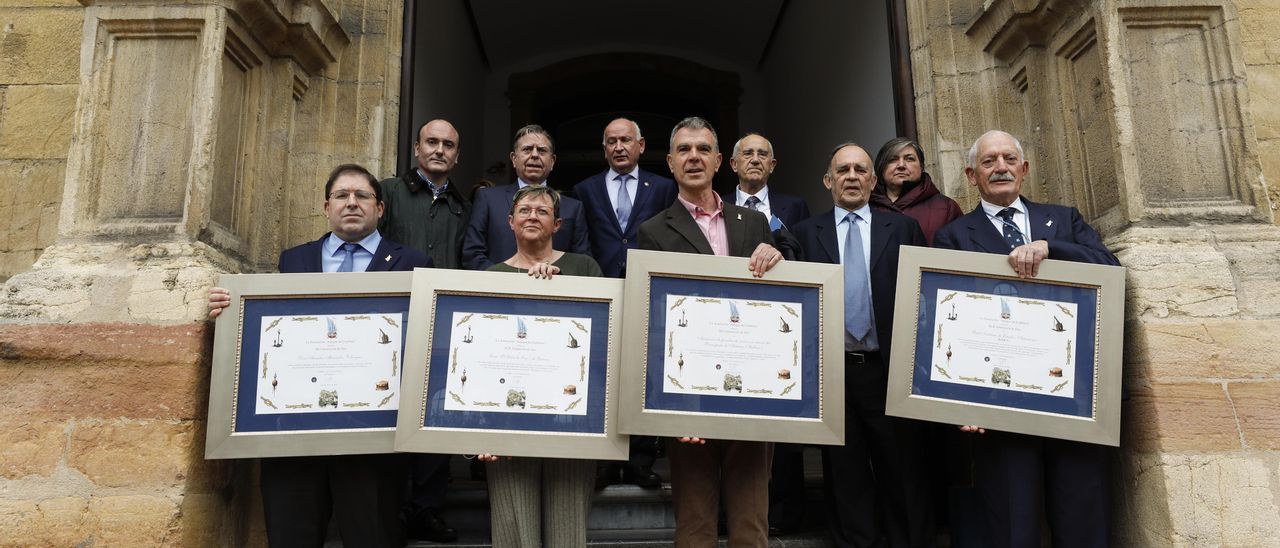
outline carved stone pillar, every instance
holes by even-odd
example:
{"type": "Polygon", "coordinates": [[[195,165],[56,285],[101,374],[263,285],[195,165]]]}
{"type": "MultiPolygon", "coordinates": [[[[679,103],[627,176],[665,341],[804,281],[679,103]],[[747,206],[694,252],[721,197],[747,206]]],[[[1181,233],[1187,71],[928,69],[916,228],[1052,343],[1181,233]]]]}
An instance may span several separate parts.
{"type": "Polygon", "coordinates": [[[279,247],[287,156],[296,106],[312,77],[320,75],[350,40],[324,0],[211,0],[147,6],[125,0],[80,0],[86,7],[81,53],[81,83],[67,168],[58,239],[28,272],[10,278],[0,317],[25,321],[119,321],[144,323],[196,319],[203,315],[203,293],[219,272],[257,269],[272,264],[279,247]]]}

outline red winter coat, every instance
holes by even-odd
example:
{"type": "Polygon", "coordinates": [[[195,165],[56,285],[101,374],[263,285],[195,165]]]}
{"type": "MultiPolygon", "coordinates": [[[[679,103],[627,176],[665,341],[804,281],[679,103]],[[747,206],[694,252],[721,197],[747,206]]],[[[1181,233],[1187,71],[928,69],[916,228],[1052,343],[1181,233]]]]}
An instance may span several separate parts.
{"type": "Polygon", "coordinates": [[[928,173],[923,173],[920,183],[899,197],[896,202],[889,200],[883,183],[877,185],[873,192],[870,202],[872,208],[900,213],[910,216],[919,223],[928,243],[932,245],[934,234],[942,227],[963,214],[962,210],[954,200],[940,193],[928,173]]]}

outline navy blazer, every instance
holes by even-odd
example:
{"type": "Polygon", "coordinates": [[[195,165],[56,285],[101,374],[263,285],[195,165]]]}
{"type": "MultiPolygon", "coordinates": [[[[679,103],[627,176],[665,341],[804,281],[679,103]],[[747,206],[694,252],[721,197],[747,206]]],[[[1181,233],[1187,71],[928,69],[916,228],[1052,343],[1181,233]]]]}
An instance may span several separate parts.
{"type": "MultiPolygon", "coordinates": [[[[927,243],[917,221],[907,216],[892,212],[873,210],[870,221],[870,275],[872,308],[881,355],[890,354],[900,246],[907,245],[927,247],[927,243]]],[[[806,259],[813,262],[840,263],[840,248],[837,241],[836,223],[833,209],[798,223],[793,230],[804,251],[806,259]]]]}
{"type": "MultiPolygon", "coordinates": [[[[780,219],[786,228],[790,229],[802,221],[810,217],[810,212],[806,202],[802,197],[776,192],[770,186],[768,195],[770,210],[772,214],[780,219]]],[[[742,205],[736,203],[737,193],[737,186],[721,196],[724,201],[738,205],[742,205]]]]}
{"type": "Polygon", "coordinates": [[[639,178],[626,231],[622,232],[608,193],[605,178],[609,170],[592,176],[575,185],[573,191],[584,207],[592,253],[607,277],[620,278],[625,276],[627,249],[637,248],[637,235],[640,224],[671,206],[677,200],[678,188],[672,180],[643,170],[638,171],[639,178]]]}
{"type": "MultiPolygon", "coordinates": [[[[383,237],[372,260],[365,272],[390,271],[410,271],[417,267],[433,267],[432,260],[421,252],[383,237]]],[[[329,232],[319,239],[283,251],[280,255],[277,269],[282,273],[314,273],[323,272],[322,265],[323,242],[329,237],[329,232]]]]}
{"type": "MultiPolygon", "coordinates": [[[[1022,198],[1027,210],[1031,241],[1044,240],[1048,243],[1050,259],[1118,266],[1120,262],[1104,245],[1098,233],[1086,223],[1076,208],[1058,205],[1034,203],[1022,198]]],[[[1007,255],[1011,250],[1000,232],[994,226],[979,205],[972,212],[953,221],[942,228],[935,234],[934,247],[948,249],[993,253],[1007,255]]]]}
{"type": "MultiPolygon", "coordinates": [[[[508,223],[512,202],[518,189],[516,183],[479,189],[475,195],[470,220],[463,240],[462,253],[462,264],[464,268],[475,270],[486,270],[490,265],[510,259],[516,252],[515,236],[508,223]]],[[[560,213],[563,223],[552,239],[553,249],[587,255],[591,253],[587,230],[587,223],[581,202],[562,194],[560,202],[560,213]]]]}

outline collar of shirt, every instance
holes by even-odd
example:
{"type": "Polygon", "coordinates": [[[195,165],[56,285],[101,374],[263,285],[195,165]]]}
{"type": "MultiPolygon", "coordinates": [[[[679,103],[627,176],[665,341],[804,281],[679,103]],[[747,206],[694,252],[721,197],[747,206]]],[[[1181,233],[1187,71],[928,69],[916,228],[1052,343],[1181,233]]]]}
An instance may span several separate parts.
{"type": "MultiPolygon", "coordinates": [[[[527,182],[522,179],[517,178],[517,190],[524,188],[531,185],[532,183],[527,182]]],[[[546,185],[546,181],[543,181],[542,185],[546,185]]]]}
{"type": "MultiPolygon", "coordinates": [[[[606,176],[606,181],[611,182],[616,182],[616,178],[620,175],[624,175],[617,172],[612,168],[610,168],[606,176]]],[[[639,180],[639,169],[637,165],[630,171],[625,175],[630,175],[633,180],[639,180]]]]}
{"type": "Polygon", "coordinates": [[[429,189],[432,191],[433,195],[438,196],[449,187],[450,182],[446,179],[443,185],[438,186],[430,180],[424,171],[420,167],[416,171],[421,180],[425,182],[429,189]]]}
{"type": "MultiPolygon", "coordinates": [[[[735,189],[735,205],[744,206],[747,199],[753,195],[743,191],[739,185],[735,189]]],[[[758,193],[754,194],[761,202],[764,206],[767,211],[770,205],[769,198],[769,193],[768,186],[764,185],[758,193]]]]}
{"type": "MultiPolygon", "coordinates": [[[[353,272],[362,272],[366,270],[382,240],[379,231],[375,229],[372,233],[356,243],[358,247],[355,253],[353,272]]],[[[322,245],[323,258],[322,262],[323,272],[336,272],[343,259],[339,256],[340,246],[346,242],[331,232],[322,245]]]]}
{"type": "MultiPolygon", "coordinates": [[[[1014,215],[1013,222],[1023,234],[1025,240],[1029,243],[1032,241],[1030,233],[1029,219],[1026,206],[1019,196],[1008,207],[1012,208],[1019,213],[1014,215]]],[[[994,204],[981,199],[980,205],[986,215],[996,228],[998,232],[1003,232],[1003,221],[996,215],[1005,208],[994,204]]]]}
{"type": "Polygon", "coordinates": [[[678,200],[687,211],[696,219],[701,216],[714,218],[723,214],[723,202],[719,195],[713,192],[712,194],[715,202],[715,209],[711,211],[704,210],[701,206],[696,205],[688,201],[681,196],[676,197],[678,200]]]}
{"type": "MultiPolygon", "coordinates": [[[[859,228],[859,234],[862,240],[863,248],[864,262],[869,272],[870,264],[870,223],[872,211],[868,203],[852,212],[864,223],[859,228]]],[[[837,240],[841,261],[843,261],[845,244],[849,226],[843,222],[850,211],[835,205],[833,213],[835,222],[837,240]]]]}

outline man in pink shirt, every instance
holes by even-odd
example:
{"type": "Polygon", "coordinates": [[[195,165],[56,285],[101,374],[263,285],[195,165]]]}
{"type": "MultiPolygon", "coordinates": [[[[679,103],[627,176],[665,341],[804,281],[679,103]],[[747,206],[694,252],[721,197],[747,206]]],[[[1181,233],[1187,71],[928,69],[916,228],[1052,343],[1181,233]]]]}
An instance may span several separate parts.
{"type": "MultiPolygon", "coordinates": [[[[774,246],[768,221],[761,213],[725,202],[712,190],[712,180],[722,161],[715,132],[707,121],[696,116],[680,121],[672,131],[667,161],[679,188],[677,203],[639,226],[639,248],[651,250],[750,257],[749,269],[758,278],[783,259],[782,255],[774,246]]],[[[717,508],[723,490],[730,547],[767,546],[768,480],[773,447],[771,443],[682,437],[667,443],[676,519],[676,546],[714,546],[717,541],[717,508]]]]}

